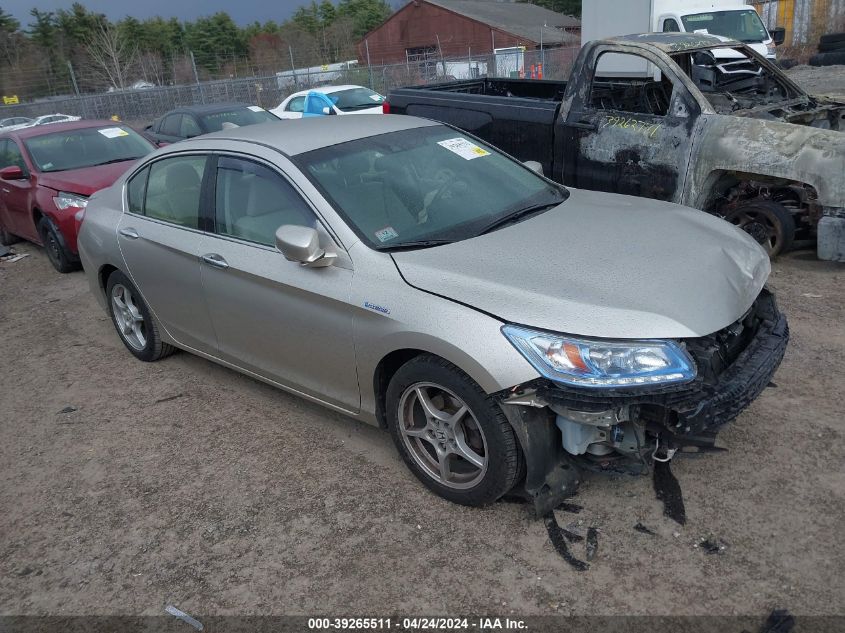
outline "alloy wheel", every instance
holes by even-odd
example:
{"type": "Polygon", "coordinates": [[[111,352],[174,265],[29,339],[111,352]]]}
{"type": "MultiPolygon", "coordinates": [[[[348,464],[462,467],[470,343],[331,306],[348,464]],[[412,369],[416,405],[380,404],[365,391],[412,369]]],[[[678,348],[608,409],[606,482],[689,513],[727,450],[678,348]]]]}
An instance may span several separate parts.
{"type": "Polygon", "coordinates": [[[488,451],[486,439],[474,415],[463,400],[447,389],[433,383],[416,383],[406,389],[399,401],[399,429],[405,445],[413,459],[426,474],[442,485],[456,489],[465,489],[473,487],[483,479],[488,467],[488,451]]]}
{"type": "Polygon", "coordinates": [[[147,344],[146,324],[143,316],[135,301],[131,290],[121,284],[115,284],[111,291],[112,310],[117,328],[123,339],[134,349],[140,351],[144,350],[147,344]]]}

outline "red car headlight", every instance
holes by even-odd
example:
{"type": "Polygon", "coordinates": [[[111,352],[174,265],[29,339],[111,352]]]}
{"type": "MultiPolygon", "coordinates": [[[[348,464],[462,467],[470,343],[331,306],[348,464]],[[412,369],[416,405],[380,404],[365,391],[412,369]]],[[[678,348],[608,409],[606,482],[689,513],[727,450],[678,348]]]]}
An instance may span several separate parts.
{"type": "Polygon", "coordinates": [[[84,209],[88,203],[88,197],[77,194],[65,192],[60,192],[52,199],[57,209],[64,210],[76,208],[77,209],[84,209]]]}

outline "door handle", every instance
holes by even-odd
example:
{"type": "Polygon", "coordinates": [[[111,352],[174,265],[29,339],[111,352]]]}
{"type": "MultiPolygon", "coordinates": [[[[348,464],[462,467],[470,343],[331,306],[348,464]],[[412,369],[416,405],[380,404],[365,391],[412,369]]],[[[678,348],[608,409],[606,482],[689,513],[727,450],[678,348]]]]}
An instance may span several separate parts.
{"type": "Polygon", "coordinates": [[[4,193],[10,193],[10,190],[6,188],[3,188],[2,191],[4,193]]]}
{"type": "Polygon", "coordinates": [[[125,228],[119,230],[119,234],[129,239],[137,239],[140,237],[138,233],[135,229],[131,228],[125,228]]]}
{"type": "Polygon", "coordinates": [[[571,127],[584,130],[591,131],[597,131],[598,129],[597,124],[589,122],[568,122],[564,125],[571,127]]]}
{"type": "Polygon", "coordinates": [[[208,264],[216,268],[223,269],[227,269],[229,266],[223,257],[217,254],[211,253],[211,254],[202,255],[201,259],[208,264]]]}

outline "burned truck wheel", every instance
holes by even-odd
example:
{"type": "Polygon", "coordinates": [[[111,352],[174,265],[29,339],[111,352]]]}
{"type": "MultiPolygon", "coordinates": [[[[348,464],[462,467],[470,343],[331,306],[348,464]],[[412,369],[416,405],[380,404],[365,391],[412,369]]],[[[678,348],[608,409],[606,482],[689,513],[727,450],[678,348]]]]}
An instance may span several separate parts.
{"type": "Polygon", "coordinates": [[[390,381],[386,396],[388,427],[402,457],[415,476],[431,490],[445,499],[465,505],[480,506],[494,502],[513,488],[522,470],[522,455],[513,430],[498,404],[486,395],[475,382],[451,364],[435,356],[423,355],[411,360],[400,368],[390,381]]]}
{"type": "Polygon", "coordinates": [[[746,231],[761,245],[772,258],[788,251],[791,247],[795,238],[796,225],[790,212],[782,205],[771,200],[755,199],[741,204],[727,214],[725,219],[746,231]]]}

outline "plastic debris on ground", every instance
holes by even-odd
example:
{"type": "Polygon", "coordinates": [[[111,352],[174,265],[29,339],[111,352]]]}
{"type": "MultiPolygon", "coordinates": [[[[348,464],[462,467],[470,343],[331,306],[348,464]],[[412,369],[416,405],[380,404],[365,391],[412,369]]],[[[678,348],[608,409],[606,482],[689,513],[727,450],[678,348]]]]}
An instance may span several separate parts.
{"type": "Polygon", "coordinates": [[[6,253],[0,256],[0,262],[9,263],[13,263],[18,261],[30,255],[29,253],[23,253],[17,254],[12,250],[5,247],[0,247],[6,249],[6,253]]]}
{"type": "Polygon", "coordinates": [[[545,523],[549,537],[553,546],[559,555],[577,571],[584,571],[589,569],[589,565],[585,562],[575,558],[569,550],[566,542],[566,538],[553,513],[550,513],[543,518],[545,523]]]}
{"type": "Polygon", "coordinates": [[[657,536],[657,533],[640,522],[639,522],[634,526],[634,530],[647,535],[657,536]]]}
{"type": "Polygon", "coordinates": [[[671,470],[670,462],[665,462],[655,461],[653,469],[653,482],[656,498],[663,502],[664,507],[663,512],[664,515],[682,525],[686,523],[685,507],[682,492],[678,481],[671,470]]]}
{"type": "Polygon", "coordinates": [[[204,630],[204,625],[191,616],[175,607],[171,605],[165,607],[166,612],[183,621],[200,631],[204,630]]]}
{"type": "Polygon", "coordinates": [[[590,527],[587,532],[586,543],[586,559],[591,562],[596,556],[598,549],[598,531],[595,527],[590,527]]]}
{"type": "Polygon", "coordinates": [[[702,538],[698,544],[693,546],[702,550],[707,554],[723,554],[727,547],[727,544],[719,539],[712,537],[706,538],[702,538]]]}

